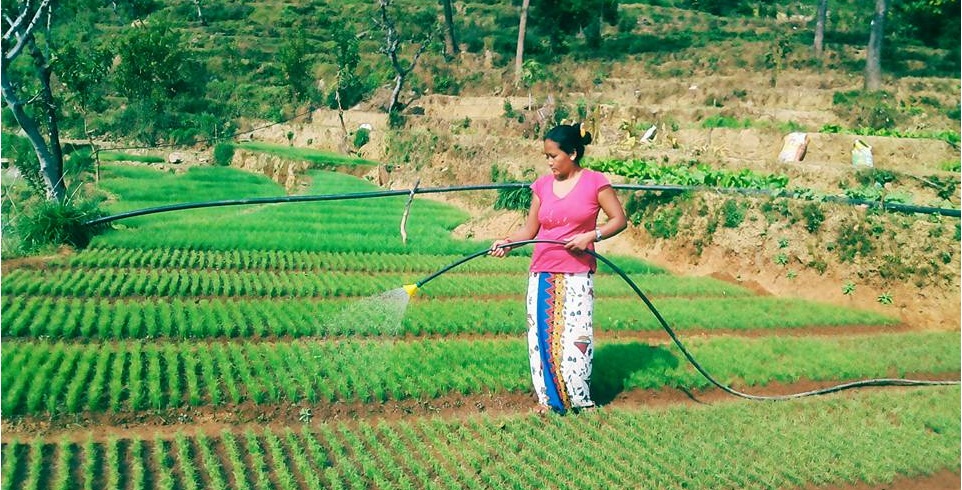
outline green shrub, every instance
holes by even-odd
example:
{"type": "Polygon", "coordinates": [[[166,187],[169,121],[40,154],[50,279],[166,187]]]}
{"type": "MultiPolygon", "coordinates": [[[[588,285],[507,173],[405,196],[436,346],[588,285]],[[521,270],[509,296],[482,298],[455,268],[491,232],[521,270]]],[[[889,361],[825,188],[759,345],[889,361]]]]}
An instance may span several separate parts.
{"type": "Polygon", "coordinates": [[[88,221],[106,215],[99,208],[95,201],[82,201],[72,200],[64,202],[43,200],[18,216],[16,223],[16,232],[20,241],[19,246],[22,252],[27,253],[35,252],[49,246],[69,245],[80,248],[85,247],[94,235],[106,227],[105,226],[93,227],[83,225],[88,221]]]}
{"type": "Polygon", "coordinates": [[[768,224],[772,224],[786,219],[793,220],[791,211],[789,207],[789,203],[788,199],[775,197],[765,201],[761,204],[760,209],[768,224]]]}
{"type": "Polygon", "coordinates": [[[505,99],[503,106],[503,117],[507,119],[514,119],[519,115],[514,109],[509,99],[505,99]]]}
{"type": "Polygon", "coordinates": [[[723,217],[722,222],[723,226],[727,228],[736,228],[744,221],[746,210],[744,205],[739,203],[734,199],[729,199],[721,206],[721,212],[723,217]]]}
{"type": "Polygon", "coordinates": [[[229,166],[232,162],[235,152],[235,146],[229,143],[219,143],[214,147],[213,154],[214,163],[219,166],[229,166]]]}
{"type": "Polygon", "coordinates": [[[836,114],[850,124],[858,128],[885,129],[892,129],[897,125],[900,118],[900,114],[893,96],[889,93],[884,91],[866,92],[859,90],[844,92],[836,92],[833,96],[833,109],[836,114]]]}
{"type": "Polygon", "coordinates": [[[391,110],[389,114],[388,120],[389,128],[394,129],[398,129],[403,128],[406,122],[406,118],[401,112],[396,110],[391,110]]]}
{"type": "Polygon", "coordinates": [[[948,200],[955,196],[958,188],[959,180],[957,176],[953,177],[941,177],[937,175],[930,175],[925,177],[925,178],[936,191],[937,196],[941,199],[948,200]]]}
{"type": "Polygon", "coordinates": [[[864,186],[876,184],[880,186],[883,186],[888,183],[898,183],[897,175],[891,171],[882,169],[872,168],[859,170],[855,175],[855,178],[858,183],[864,186]]]}
{"type": "Polygon", "coordinates": [[[829,247],[836,250],[842,262],[852,262],[857,255],[865,256],[871,254],[875,249],[872,239],[871,233],[865,223],[848,221],[840,226],[836,242],[829,247]]]}
{"type": "Polygon", "coordinates": [[[563,103],[559,102],[558,103],[555,108],[553,116],[553,121],[556,126],[566,122],[569,118],[571,114],[568,106],[563,103]]]}
{"type": "Polygon", "coordinates": [[[354,137],[353,144],[355,149],[359,149],[365,145],[370,141],[370,131],[366,128],[360,128],[354,133],[354,137]]]}
{"type": "Polygon", "coordinates": [[[665,206],[653,214],[652,218],[644,223],[644,227],[653,237],[658,238],[668,239],[677,235],[679,231],[679,221],[684,211],[678,206],[665,206]]]}
{"type": "Polygon", "coordinates": [[[955,161],[950,161],[942,163],[939,167],[943,170],[953,172],[958,172],[962,171],[962,161],[954,160],[955,161]]]}
{"type": "Polygon", "coordinates": [[[737,118],[720,115],[715,115],[705,119],[702,123],[702,128],[721,128],[744,129],[752,127],[752,122],[749,118],[745,118],[739,121],[737,118]]]}
{"type": "MultiPolygon", "coordinates": [[[[530,208],[533,194],[529,186],[520,186],[517,188],[505,188],[497,190],[497,196],[493,207],[497,210],[514,210],[526,213],[530,208]]],[[[520,181],[511,177],[508,172],[496,164],[492,164],[490,171],[491,183],[516,183],[520,181]]],[[[534,169],[529,169],[524,172],[525,177],[533,177],[534,169]]]]}
{"type": "Polygon", "coordinates": [[[436,72],[433,78],[433,89],[435,93],[450,95],[458,95],[460,92],[460,85],[454,75],[448,72],[436,72]]]}
{"type": "Polygon", "coordinates": [[[808,203],[803,206],[802,213],[805,220],[805,228],[811,233],[816,233],[825,219],[825,215],[821,207],[818,203],[808,203]]]}
{"type": "Polygon", "coordinates": [[[497,196],[493,207],[497,210],[512,210],[521,211],[525,213],[530,209],[533,194],[530,187],[525,187],[498,189],[497,196]]]}

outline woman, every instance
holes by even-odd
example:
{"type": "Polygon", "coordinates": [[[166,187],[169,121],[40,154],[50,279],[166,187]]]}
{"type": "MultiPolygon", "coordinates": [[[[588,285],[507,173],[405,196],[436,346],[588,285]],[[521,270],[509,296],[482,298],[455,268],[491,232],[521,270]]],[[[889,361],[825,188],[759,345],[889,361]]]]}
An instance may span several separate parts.
{"type": "Polygon", "coordinates": [[[510,252],[510,247],[498,247],[512,242],[534,238],[565,241],[564,245],[535,243],[530,269],[527,298],[528,343],[532,380],[538,400],[537,412],[546,413],[550,408],[562,414],[571,409],[586,409],[594,406],[589,389],[593,350],[593,274],[596,269],[596,257],[583,251],[593,249],[593,243],[620,233],[627,226],[624,210],[608,179],[601,173],[582,168],[580,162],[592,137],[579,124],[554,127],[544,138],[543,147],[551,173],[538,178],[531,186],[534,195],[525,225],[506,238],[492,243],[491,256],[503,257],[510,252]],[[603,225],[597,226],[599,211],[603,209],[608,219],[603,225]]]}

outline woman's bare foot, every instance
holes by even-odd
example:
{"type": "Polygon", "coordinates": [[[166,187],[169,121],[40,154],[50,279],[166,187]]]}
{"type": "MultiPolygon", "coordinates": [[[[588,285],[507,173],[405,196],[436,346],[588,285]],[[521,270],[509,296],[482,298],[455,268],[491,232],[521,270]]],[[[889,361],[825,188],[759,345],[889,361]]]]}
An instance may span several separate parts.
{"type": "Polygon", "coordinates": [[[536,414],[541,415],[547,415],[550,409],[547,406],[538,404],[540,405],[537,405],[532,409],[536,414]]]}

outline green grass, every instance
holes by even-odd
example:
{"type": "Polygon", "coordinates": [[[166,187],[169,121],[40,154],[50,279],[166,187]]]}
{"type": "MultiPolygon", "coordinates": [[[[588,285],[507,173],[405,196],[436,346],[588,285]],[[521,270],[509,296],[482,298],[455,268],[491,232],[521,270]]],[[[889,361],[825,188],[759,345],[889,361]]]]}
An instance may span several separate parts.
{"type": "Polygon", "coordinates": [[[748,118],[744,118],[741,120],[731,117],[719,115],[713,115],[702,121],[701,128],[720,128],[743,129],[751,128],[753,124],[752,120],[748,118]]]}
{"type": "Polygon", "coordinates": [[[166,161],[164,157],[153,155],[145,155],[111,151],[100,151],[99,155],[101,162],[110,162],[127,161],[147,163],[162,163],[166,161]]]}
{"type": "Polygon", "coordinates": [[[237,148],[276,155],[287,159],[307,161],[320,167],[355,166],[361,165],[376,166],[378,162],[356,157],[352,157],[337,153],[307,148],[255,142],[235,144],[237,148]]]}
{"type": "MultiPolygon", "coordinates": [[[[100,187],[117,198],[106,201],[106,207],[112,212],[125,212],[152,206],[190,202],[236,199],[252,197],[268,197],[284,195],[283,189],[265,176],[240,171],[235,169],[219,167],[192,167],[186,172],[176,175],[150,168],[120,165],[105,165],[102,170],[100,187]]],[[[199,210],[196,214],[210,213],[210,210],[199,210]]]]}
{"type": "MultiPolygon", "coordinates": [[[[489,242],[453,240],[449,232],[468,218],[466,213],[446,205],[425,199],[415,199],[407,224],[408,242],[403,244],[400,234],[400,223],[407,196],[394,196],[374,199],[299,203],[233,206],[180,211],[138,217],[117,222],[118,230],[95,237],[92,246],[141,249],[172,248],[196,250],[265,250],[343,252],[367,252],[453,254],[473,252],[490,244],[489,242]]],[[[105,172],[103,186],[121,198],[107,204],[113,213],[174,203],[259,197],[284,196],[283,189],[265,177],[229,168],[213,167],[195,168],[182,175],[174,175],[147,169],[114,167],[105,172]]],[[[362,179],[332,172],[312,171],[311,195],[375,191],[379,189],[362,179]]]]}

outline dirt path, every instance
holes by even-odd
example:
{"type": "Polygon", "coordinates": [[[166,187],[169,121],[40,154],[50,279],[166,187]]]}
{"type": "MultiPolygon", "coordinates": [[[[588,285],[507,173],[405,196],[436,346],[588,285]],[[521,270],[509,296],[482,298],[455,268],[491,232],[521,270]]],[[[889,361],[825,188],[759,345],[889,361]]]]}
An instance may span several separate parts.
{"type": "MultiPolygon", "coordinates": [[[[214,407],[208,406],[138,412],[108,413],[86,413],[53,418],[37,417],[24,417],[2,420],[2,443],[41,439],[46,442],[54,443],[64,440],[81,443],[91,439],[96,442],[104,442],[112,438],[172,439],[178,434],[189,436],[199,433],[214,434],[227,430],[242,432],[248,429],[258,431],[268,428],[278,430],[288,427],[316,426],[334,422],[352,424],[384,421],[388,422],[433,417],[457,420],[473,416],[507,416],[533,413],[535,402],[533,395],[526,393],[497,393],[499,394],[448,395],[428,400],[407,400],[380,402],[288,403],[258,405],[250,401],[239,405],[214,407]]],[[[718,389],[689,390],[665,387],[657,390],[632,390],[617,394],[603,409],[626,410],[662,409],[671,407],[726,403],[748,403],[718,389]]],[[[820,389],[836,385],[843,381],[803,381],[793,383],[772,383],[761,387],[739,388],[754,395],[783,395],[820,389]]],[[[912,373],[907,378],[926,380],[949,379],[958,380],[958,373],[912,373]]],[[[859,390],[908,390],[925,388],[885,387],[866,387],[859,390]]]]}
{"type": "Polygon", "coordinates": [[[958,490],[962,485],[962,480],[959,473],[944,469],[933,474],[915,477],[907,477],[899,476],[890,483],[876,484],[870,484],[866,483],[831,485],[815,487],[811,486],[806,487],[806,490],[921,490],[958,490]]]}

